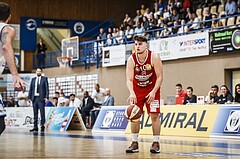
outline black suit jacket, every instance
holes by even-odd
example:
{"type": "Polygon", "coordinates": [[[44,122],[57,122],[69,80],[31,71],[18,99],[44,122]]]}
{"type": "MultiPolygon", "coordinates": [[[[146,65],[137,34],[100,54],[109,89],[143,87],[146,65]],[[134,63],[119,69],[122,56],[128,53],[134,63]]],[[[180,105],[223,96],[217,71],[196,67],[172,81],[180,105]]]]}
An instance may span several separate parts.
{"type": "Polygon", "coordinates": [[[89,96],[86,98],[88,98],[87,103],[85,103],[85,99],[84,97],[82,101],[83,105],[82,103],[82,108],[88,109],[89,110],[93,109],[94,104],[94,100],[89,96]]]}
{"type": "MultiPolygon", "coordinates": [[[[44,101],[44,97],[45,98],[49,99],[49,90],[48,81],[47,77],[41,76],[40,87],[39,91],[39,95],[40,99],[44,101]]],[[[32,101],[34,100],[35,90],[36,77],[34,77],[31,81],[30,89],[29,90],[28,99],[31,99],[32,101]]]]}

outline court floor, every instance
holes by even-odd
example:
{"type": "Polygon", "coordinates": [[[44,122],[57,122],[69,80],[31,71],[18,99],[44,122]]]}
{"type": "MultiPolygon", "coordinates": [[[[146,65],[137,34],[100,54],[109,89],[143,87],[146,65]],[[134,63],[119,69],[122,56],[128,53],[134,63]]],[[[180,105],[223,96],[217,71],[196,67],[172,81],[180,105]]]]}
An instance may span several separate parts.
{"type": "Polygon", "coordinates": [[[240,158],[240,139],[205,138],[180,137],[170,136],[161,136],[161,154],[152,154],[148,151],[152,142],[152,137],[148,135],[141,135],[139,138],[139,153],[127,154],[124,152],[131,142],[131,138],[130,135],[123,134],[107,133],[103,134],[97,133],[92,134],[90,130],[86,131],[71,131],[63,132],[53,131],[49,132],[47,131],[43,133],[39,132],[31,133],[24,129],[8,128],[0,137],[0,158],[65,158],[93,158],[91,159],[100,158],[118,158],[125,159],[123,158],[131,159],[144,158],[142,159],[153,158],[170,159],[174,158],[185,159],[192,158],[196,159],[201,158],[201,159],[228,158],[240,158]]]}

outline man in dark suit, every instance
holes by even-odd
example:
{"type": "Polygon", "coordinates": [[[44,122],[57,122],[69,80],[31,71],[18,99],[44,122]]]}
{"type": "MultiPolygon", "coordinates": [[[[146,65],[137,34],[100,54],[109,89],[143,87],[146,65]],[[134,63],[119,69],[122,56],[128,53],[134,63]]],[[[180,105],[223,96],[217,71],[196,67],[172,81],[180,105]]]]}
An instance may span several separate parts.
{"type": "Polygon", "coordinates": [[[40,109],[41,119],[41,131],[44,131],[45,127],[44,125],[45,123],[45,102],[47,102],[49,98],[49,90],[48,81],[47,77],[42,76],[42,69],[38,67],[36,71],[37,77],[34,77],[31,81],[30,89],[29,90],[28,99],[32,100],[33,104],[34,120],[34,128],[29,132],[38,131],[38,109],[40,109]]]}
{"type": "Polygon", "coordinates": [[[82,105],[81,110],[82,118],[85,125],[86,127],[86,117],[89,116],[90,116],[90,112],[93,108],[94,104],[94,100],[90,97],[88,91],[85,91],[84,93],[84,97],[82,101],[82,105]]]}

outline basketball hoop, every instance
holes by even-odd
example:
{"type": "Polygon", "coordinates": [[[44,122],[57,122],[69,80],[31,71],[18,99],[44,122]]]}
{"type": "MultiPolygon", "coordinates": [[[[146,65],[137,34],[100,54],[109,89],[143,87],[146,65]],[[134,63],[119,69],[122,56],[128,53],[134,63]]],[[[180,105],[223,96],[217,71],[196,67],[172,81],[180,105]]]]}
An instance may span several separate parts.
{"type": "Polygon", "coordinates": [[[71,61],[72,63],[72,58],[70,57],[59,56],[58,58],[57,56],[57,60],[59,64],[59,67],[65,67],[65,68],[70,66],[72,64],[71,61]]]}

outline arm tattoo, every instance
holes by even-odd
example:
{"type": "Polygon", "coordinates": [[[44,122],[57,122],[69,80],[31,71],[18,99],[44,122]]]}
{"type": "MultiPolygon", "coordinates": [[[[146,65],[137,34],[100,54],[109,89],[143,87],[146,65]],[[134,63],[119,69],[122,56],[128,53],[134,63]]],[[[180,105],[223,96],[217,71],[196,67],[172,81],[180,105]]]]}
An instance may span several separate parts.
{"type": "Polygon", "coordinates": [[[7,38],[8,32],[3,32],[2,37],[2,44],[5,45],[7,41],[7,38]]]}

